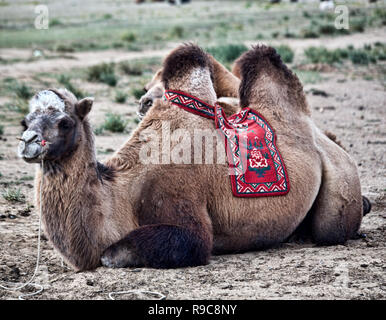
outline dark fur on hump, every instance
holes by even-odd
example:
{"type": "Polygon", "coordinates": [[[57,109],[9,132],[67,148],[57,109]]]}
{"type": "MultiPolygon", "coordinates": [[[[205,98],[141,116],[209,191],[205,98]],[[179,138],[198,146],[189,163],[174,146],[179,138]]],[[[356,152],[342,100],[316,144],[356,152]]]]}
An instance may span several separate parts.
{"type": "Polygon", "coordinates": [[[281,72],[280,73],[287,81],[291,87],[302,90],[301,84],[296,75],[294,75],[282,61],[280,56],[273,47],[262,45],[256,45],[250,50],[243,54],[237,61],[240,69],[241,77],[241,81],[239,91],[240,101],[240,105],[244,107],[248,106],[250,103],[250,95],[254,86],[256,86],[256,81],[260,76],[263,70],[272,70],[273,68],[281,72]]]}
{"type": "Polygon", "coordinates": [[[102,183],[104,179],[105,180],[110,181],[114,180],[115,176],[116,176],[116,172],[114,168],[110,166],[107,166],[99,162],[97,162],[96,170],[98,178],[102,183]]]}
{"type": "MultiPolygon", "coordinates": [[[[213,82],[213,66],[207,54],[198,46],[191,43],[187,43],[180,46],[171,52],[165,59],[163,64],[162,81],[164,85],[165,89],[169,89],[169,81],[172,79],[177,79],[182,77],[186,75],[193,68],[198,67],[205,68],[209,68],[212,80],[213,82]]],[[[177,87],[172,89],[178,89],[177,87]]]]}

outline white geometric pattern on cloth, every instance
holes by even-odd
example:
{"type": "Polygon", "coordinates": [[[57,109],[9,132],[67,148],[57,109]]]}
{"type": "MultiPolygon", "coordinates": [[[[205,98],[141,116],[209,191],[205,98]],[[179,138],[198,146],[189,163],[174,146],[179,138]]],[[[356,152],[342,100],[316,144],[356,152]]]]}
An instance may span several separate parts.
{"type": "MultiPolygon", "coordinates": [[[[165,93],[164,98],[174,104],[190,112],[215,120],[216,127],[220,129],[226,138],[226,151],[228,158],[232,190],[233,194],[238,197],[252,197],[265,196],[284,195],[289,192],[290,186],[284,163],[275,144],[275,133],[263,117],[253,110],[249,108],[244,108],[238,113],[227,118],[219,105],[211,106],[200,100],[183,92],[168,90],[165,93]],[[240,141],[249,130],[249,124],[253,127],[257,125],[264,130],[264,136],[260,137],[254,136],[255,140],[263,139],[267,149],[264,158],[261,152],[255,149],[251,151],[249,160],[254,160],[250,166],[246,165],[247,154],[240,154],[240,141]],[[271,181],[267,180],[263,182],[246,182],[247,170],[271,170],[273,179],[271,181]],[[270,159],[272,166],[268,166],[268,158],[270,154],[270,159]]],[[[243,153],[248,151],[243,149],[243,153]]]]}
{"type": "MultiPolygon", "coordinates": [[[[286,194],[289,190],[289,185],[283,164],[274,144],[274,135],[273,131],[266,122],[250,109],[244,109],[243,111],[249,112],[247,119],[249,120],[253,120],[261,126],[265,131],[265,140],[273,159],[277,176],[277,182],[273,183],[257,183],[257,184],[245,182],[245,171],[242,164],[243,164],[239,149],[239,145],[235,134],[228,135],[225,133],[229,132],[225,126],[225,122],[233,122],[226,119],[221,109],[216,107],[216,112],[218,124],[222,131],[227,136],[228,146],[227,153],[233,161],[232,169],[234,170],[234,174],[231,176],[234,195],[241,196],[249,194],[251,195],[263,195],[286,194]],[[228,154],[228,148],[230,152],[228,154]]],[[[246,115],[243,112],[243,116],[239,115],[236,116],[238,122],[246,115]]]]}

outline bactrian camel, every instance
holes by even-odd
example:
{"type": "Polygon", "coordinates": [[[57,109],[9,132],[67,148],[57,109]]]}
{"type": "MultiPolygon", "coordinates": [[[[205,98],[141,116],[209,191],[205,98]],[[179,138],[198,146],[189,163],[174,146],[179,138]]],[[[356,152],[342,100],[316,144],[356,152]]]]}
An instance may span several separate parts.
{"type": "MultiPolygon", "coordinates": [[[[19,147],[19,154],[27,162],[43,162],[36,175],[36,191],[40,189],[41,180],[44,173],[42,193],[42,218],[46,235],[57,250],[77,270],[93,269],[101,265],[112,267],[143,266],[158,268],[172,268],[207,264],[211,253],[218,254],[263,249],[283,242],[301,226],[309,230],[315,243],[328,245],[341,244],[357,234],[362,218],[362,202],[359,177],[354,160],[342,149],[325,136],[313,123],[299,79],[282,63],[274,49],[260,45],[244,54],[241,61],[240,103],[257,111],[266,118],[276,131],[277,144],[286,166],[291,185],[290,191],[282,196],[247,198],[233,197],[228,174],[228,164],[143,164],[139,158],[139,152],[146,142],[140,134],[151,128],[161,135],[163,121],[168,121],[171,130],[184,129],[192,135],[195,129],[214,129],[214,121],[191,113],[166,100],[157,100],[128,140],[114,155],[103,164],[97,162],[93,134],[87,116],[93,104],[92,99],[86,98],[78,101],[73,94],[65,90],[46,90],[35,95],[30,103],[30,111],[24,120],[25,129],[19,147]]],[[[162,79],[165,89],[186,92],[211,105],[216,102],[212,60],[196,45],[183,45],[172,51],[164,61],[162,79]]]]}

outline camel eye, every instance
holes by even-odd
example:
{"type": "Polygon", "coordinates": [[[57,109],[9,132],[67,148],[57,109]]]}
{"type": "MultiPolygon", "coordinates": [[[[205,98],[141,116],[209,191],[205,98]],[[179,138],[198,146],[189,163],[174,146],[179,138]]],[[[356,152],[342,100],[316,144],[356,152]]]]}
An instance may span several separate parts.
{"type": "Polygon", "coordinates": [[[25,132],[28,128],[27,124],[25,119],[22,119],[20,123],[23,128],[23,129],[25,132]]]}
{"type": "Polygon", "coordinates": [[[67,130],[71,128],[72,128],[72,121],[71,121],[68,119],[63,119],[59,122],[58,126],[60,129],[67,130]]]}

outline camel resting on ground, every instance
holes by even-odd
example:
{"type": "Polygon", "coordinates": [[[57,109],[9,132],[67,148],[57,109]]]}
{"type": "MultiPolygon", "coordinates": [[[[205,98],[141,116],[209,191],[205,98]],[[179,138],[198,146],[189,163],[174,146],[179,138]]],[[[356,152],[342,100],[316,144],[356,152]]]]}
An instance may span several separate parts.
{"type": "MultiPolygon", "coordinates": [[[[242,58],[240,95],[241,105],[248,106],[263,115],[276,130],[278,147],[284,159],[292,188],[287,195],[275,197],[243,198],[233,197],[228,174],[228,164],[143,163],[140,158],[143,148],[149,146],[149,130],[161,138],[163,124],[168,122],[171,132],[184,129],[184,134],[193,135],[196,129],[214,130],[214,121],[186,111],[167,101],[157,100],[126,143],[103,165],[96,160],[94,138],[87,116],[94,102],[88,98],[77,101],[73,94],[64,90],[47,90],[39,93],[30,101],[30,112],[24,120],[25,129],[19,147],[19,154],[27,162],[43,162],[36,173],[36,191],[38,191],[44,174],[42,216],[45,231],[50,241],[66,260],[77,270],[93,269],[101,264],[111,267],[144,266],[158,268],[172,268],[206,264],[212,253],[218,254],[263,249],[283,242],[304,223],[315,243],[330,245],[343,243],[357,234],[362,220],[362,202],[359,177],[355,163],[348,154],[320,132],[313,122],[299,80],[281,61],[274,49],[263,46],[248,51],[242,58]]],[[[216,101],[212,61],[198,46],[184,45],[174,50],[165,60],[162,75],[165,88],[186,92],[213,106],[216,101]]],[[[153,147],[160,147],[164,140],[151,140],[153,147]]],[[[170,146],[172,150],[180,145],[180,141],[171,140],[170,146]]]]}

